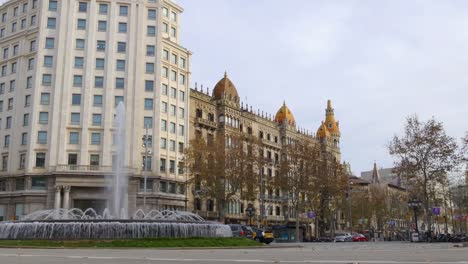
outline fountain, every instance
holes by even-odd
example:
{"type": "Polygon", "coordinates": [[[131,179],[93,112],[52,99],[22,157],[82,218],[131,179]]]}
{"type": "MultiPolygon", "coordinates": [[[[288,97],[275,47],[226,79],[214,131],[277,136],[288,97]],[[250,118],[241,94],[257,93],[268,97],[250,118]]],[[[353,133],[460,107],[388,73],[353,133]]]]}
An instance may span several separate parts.
{"type": "Polygon", "coordinates": [[[100,215],[92,208],[82,210],[77,208],[69,209],[56,209],[36,211],[24,217],[19,221],[0,222],[0,239],[37,239],[41,240],[48,239],[64,240],[97,239],[131,239],[169,237],[176,238],[201,237],[232,237],[231,227],[219,223],[206,221],[198,215],[187,212],[163,210],[153,210],[146,212],[139,208],[130,218],[128,214],[128,176],[123,169],[125,162],[125,108],[121,101],[116,109],[115,125],[117,129],[116,139],[117,159],[115,170],[112,180],[112,197],[106,209],[100,215]]]}

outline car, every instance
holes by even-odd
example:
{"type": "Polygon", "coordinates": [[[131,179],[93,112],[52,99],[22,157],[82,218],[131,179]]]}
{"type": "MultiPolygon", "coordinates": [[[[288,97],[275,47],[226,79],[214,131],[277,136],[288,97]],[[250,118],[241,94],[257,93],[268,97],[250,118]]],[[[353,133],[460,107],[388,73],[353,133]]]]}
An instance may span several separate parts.
{"type": "Polygon", "coordinates": [[[351,234],[347,233],[343,234],[336,234],[335,239],[334,241],[337,242],[352,242],[352,238],[351,234]]]}
{"type": "Polygon", "coordinates": [[[231,229],[234,238],[235,237],[244,237],[252,239],[254,238],[254,233],[251,227],[246,226],[238,224],[229,224],[229,226],[231,229]]]}
{"type": "Polygon", "coordinates": [[[255,234],[254,239],[255,240],[261,243],[269,244],[274,241],[274,236],[273,231],[269,230],[255,229],[253,229],[255,234]]]}
{"type": "Polygon", "coordinates": [[[352,241],[355,242],[365,242],[369,241],[367,237],[361,234],[354,234],[352,237],[352,241]]]}

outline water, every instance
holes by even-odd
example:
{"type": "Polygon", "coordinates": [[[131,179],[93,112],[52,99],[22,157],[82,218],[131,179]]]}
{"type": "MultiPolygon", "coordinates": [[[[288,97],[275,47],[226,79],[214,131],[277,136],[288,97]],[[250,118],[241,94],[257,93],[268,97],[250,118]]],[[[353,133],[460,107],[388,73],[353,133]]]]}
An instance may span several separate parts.
{"type": "Polygon", "coordinates": [[[116,109],[116,114],[114,122],[117,129],[115,142],[117,151],[116,155],[117,155],[116,159],[115,170],[113,177],[113,186],[112,184],[113,192],[113,196],[111,202],[112,213],[120,218],[124,219],[128,218],[128,178],[127,174],[123,170],[125,162],[125,149],[126,143],[125,128],[126,124],[125,113],[125,108],[123,102],[120,102],[116,109]]]}

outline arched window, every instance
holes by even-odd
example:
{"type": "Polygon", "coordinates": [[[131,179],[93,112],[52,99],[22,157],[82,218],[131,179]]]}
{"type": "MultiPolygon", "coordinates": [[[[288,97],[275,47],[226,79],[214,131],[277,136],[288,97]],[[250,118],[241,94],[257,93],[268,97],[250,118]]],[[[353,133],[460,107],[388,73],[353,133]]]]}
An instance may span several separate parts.
{"type": "Polygon", "coordinates": [[[199,118],[203,118],[203,113],[201,109],[196,109],[196,117],[199,118]]]}

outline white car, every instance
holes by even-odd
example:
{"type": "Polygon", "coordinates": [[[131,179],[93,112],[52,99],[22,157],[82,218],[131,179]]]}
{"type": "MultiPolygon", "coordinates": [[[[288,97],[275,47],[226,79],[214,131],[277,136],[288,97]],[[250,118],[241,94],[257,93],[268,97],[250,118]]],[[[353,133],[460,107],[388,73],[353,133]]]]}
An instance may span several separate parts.
{"type": "Polygon", "coordinates": [[[351,234],[347,233],[345,234],[336,234],[335,238],[335,242],[352,242],[352,238],[351,234]]]}

